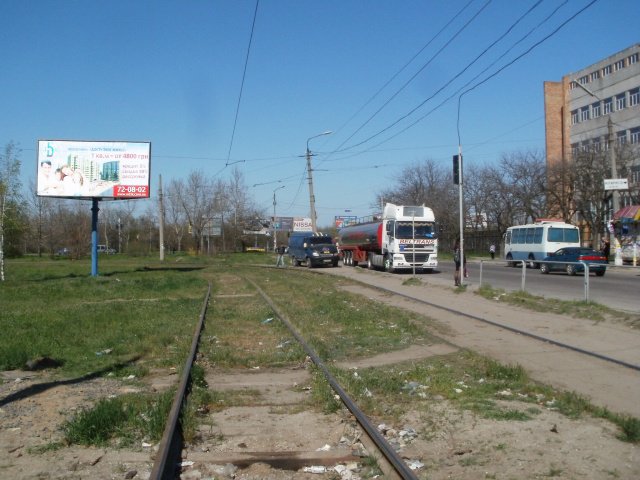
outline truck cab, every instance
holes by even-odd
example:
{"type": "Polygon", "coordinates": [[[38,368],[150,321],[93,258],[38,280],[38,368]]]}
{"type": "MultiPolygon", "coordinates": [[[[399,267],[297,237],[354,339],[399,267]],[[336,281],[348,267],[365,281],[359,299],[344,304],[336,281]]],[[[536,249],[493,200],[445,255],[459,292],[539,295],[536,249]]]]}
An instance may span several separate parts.
{"type": "Polygon", "coordinates": [[[291,258],[292,265],[299,266],[303,264],[310,268],[321,266],[328,266],[337,267],[339,258],[337,247],[330,236],[322,233],[304,232],[294,232],[289,236],[288,253],[291,258]]]}

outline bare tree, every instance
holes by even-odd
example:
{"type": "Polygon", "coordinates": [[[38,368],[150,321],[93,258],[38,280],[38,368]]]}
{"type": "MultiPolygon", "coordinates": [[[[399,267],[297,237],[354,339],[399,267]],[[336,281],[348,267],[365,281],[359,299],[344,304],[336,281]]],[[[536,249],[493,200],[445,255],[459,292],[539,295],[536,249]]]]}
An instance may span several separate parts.
{"type": "Polygon", "coordinates": [[[567,222],[573,221],[576,211],[575,194],[576,196],[576,179],[577,173],[575,162],[571,161],[562,160],[553,163],[547,167],[547,199],[549,216],[555,218],[560,218],[567,222]]]}
{"type": "Polygon", "coordinates": [[[574,180],[575,188],[575,198],[576,210],[580,217],[591,233],[592,244],[597,247],[598,236],[604,231],[604,223],[608,208],[607,203],[610,192],[604,190],[604,180],[611,177],[611,164],[609,156],[606,152],[591,150],[576,152],[574,160],[576,175],[574,180]]]}
{"type": "Polygon", "coordinates": [[[175,192],[187,218],[188,224],[195,241],[196,249],[201,253],[203,249],[204,235],[205,226],[209,220],[213,205],[214,198],[212,185],[212,181],[201,171],[194,171],[189,174],[185,184],[177,183],[175,192]]]}
{"type": "Polygon", "coordinates": [[[15,143],[11,142],[5,146],[4,152],[0,157],[0,281],[5,281],[5,273],[4,264],[6,240],[9,229],[16,224],[19,214],[21,198],[20,191],[20,169],[21,163],[19,159],[20,150],[15,143]]]}
{"type": "Polygon", "coordinates": [[[454,231],[457,224],[457,209],[451,207],[457,204],[457,192],[453,183],[452,173],[448,164],[446,168],[432,159],[428,159],[422,162],[405,167],[396,177],[395,185],[378,193],[377,197],[382,198],[384,202],[408,205],[419,205],[423,204],[433,209],[438,223],[441,229],[449,234],[454,231]]]}
{"type": "Polygon", "coordinates": [[[187,216],[180,200],[181,196],[185,190],[184,181],[177,179],[173,179],[168,183],[164,197],[164,204],[167,230],[171,233],[167,240],[171,250],[181,251],[183,247],[182,242],[188,223],[187,216]]]}

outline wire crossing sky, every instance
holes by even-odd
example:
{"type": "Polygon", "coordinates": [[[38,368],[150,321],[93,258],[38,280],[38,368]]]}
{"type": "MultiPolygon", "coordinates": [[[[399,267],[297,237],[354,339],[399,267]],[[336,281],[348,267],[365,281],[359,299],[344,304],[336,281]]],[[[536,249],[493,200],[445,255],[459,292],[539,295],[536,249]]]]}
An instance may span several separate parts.
{"type": "Polygon", "coordinates": [[[165,184],[195,171],[223,180],[240,170],[255,202],[269,216],[276,187],[279,216],[309,216],[305,158],[306,140],[330,129],[333,133],[311,141],[314,187],[319,226],[328,226],[336,215],[370,215],[378,192],[392,186],[402,169],[430,158],[448,168],[460,142],[464,141],[466,165],[490,165],[510,151],[544,151],[543,84],[586,67],[639,42],[640,10],[634,0],[543,0],[402,0],[395,2],[379,0],[283,0],[264,2],[257,0],[193,0],[189,2],[153,0],[94,2],[30,0],[0,2],[0,44],[2,108],[0,142],[16,141],[22,149],[23,185],[35,178],[37,139],[150,141],[152,145],[152,198],[135,204],[138,209],[155,200],[159,175],[165,184]]]}

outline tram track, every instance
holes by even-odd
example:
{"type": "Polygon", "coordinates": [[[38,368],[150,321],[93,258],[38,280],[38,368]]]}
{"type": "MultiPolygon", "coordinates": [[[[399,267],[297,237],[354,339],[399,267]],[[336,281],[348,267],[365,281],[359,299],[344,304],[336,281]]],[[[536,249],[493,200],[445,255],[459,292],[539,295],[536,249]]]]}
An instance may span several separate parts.
{"type": "Polygon", "coordinates": [[[478,315],[472,314],[463,310],[443,305],[436,302],[427,300],[418,296],[403,292],[397,289],[385,287],[375,283],[368,283],[361,280],[356,280],[362,284],[385,293],[396,295],[405,299],[455,315],[470,319],[480,323],[508,331],[515,334],[524,336],[546,344],[553,345],[560,348],[604,361],[605,362],[621,366],[636,372],[640,370],[640,365],[584,348],[577,345],[557,340],[551,337],[537,334],[523,328],[519,328],[511,325],[478,315]]]}
{"type": "MultiPolygon", "coordinates": [[[[378,466],[388,479],[416,480],[418,478],[402,458],[379,431],[333,375],[317,353],[300,333],[280,307],[252,279],[246,279],[272,310],[274,314],[286,327],[308,356],[357,423],[364,437],[358,436],[358,441],[364,445],[368,455],[376,459],[378,466]]],[[[199,340],[205,323],[207,309],[211,292],[211,285],[209,285],[193,340],[190,352],[185,364],[150,476],[151,480],[179,478],[180,455],[183,445],[180,424],[180,413],[188,395],[191,370],[196,361],[199,340]]],[[[361,459],[350,454],[344,455],[337,452],[327,455],[306,455],[302,452],[285,452],[272,451],[263,452],[213,454],[203,453],[197,457],[203,462],[209,462],[225,465],[233,464],[236,468],[246,468],[253,463],[265,463],[274,468],[297,469],[315,474],[333,471],[322,464],[356,462],[361,459]],[[320,460],[321,465],[303,466],[314,460],[320,460]]]]}

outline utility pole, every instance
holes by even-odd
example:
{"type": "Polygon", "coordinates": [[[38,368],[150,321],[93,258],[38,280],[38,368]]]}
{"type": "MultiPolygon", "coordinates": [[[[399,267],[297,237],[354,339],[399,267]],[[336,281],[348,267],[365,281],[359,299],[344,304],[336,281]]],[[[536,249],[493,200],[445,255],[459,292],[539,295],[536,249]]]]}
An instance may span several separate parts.
{"type": "MultiPolygon", "coordinates": [[[[616,179],[618,178],[617,169],[615,147],[616,146],[615,137],[613,129],[613,123],[609,114],[608,123],[608,152],[610,157],[612,178],[616,179]]],[[[613,212],[612,217],[619,209],[619,194],[618,190],[613,190],[612,195],[612,202],[613,212]]]]}
{"type": "Polygon", "coordinates": [[[164,210],[163,201],[162,182],[162,178],[160,174],[159,176],[159,230],[159,255],[160,261],[164,261],[164,210]]]}
{"type": "Polygon", "coordinates": [[[317,226],[315,204],[315,197],[313,191],[313,183],[311,163],[311,158],[312,154],[309,148],[309,142],[311,139],[326,135],[332,134],[332,131],[326,131],[322,133],[311,137],[307,139],[306,146],[306,157],[308,177],[308,181],[310,200],[310,213],[312,228],[313,233],[317,233],[317,226]]]}
{"type": "Polygon", "coordinates": [[[307,167],[308,177],[308,184],[310,199],[310,215],[313,233],[317,233],[316,217],[315,202],[315,198],[313,190],[313,183],[311,163],[311,153],[307,145],[306,156],[307,167]]]}
{"type": "Polygon", "coordinates": [[[277,250],[277,231],[276,208],[276,191],[285,187],[284,185],[274,189],[273,194],[273,250],[275,254],[277,250]]]}

